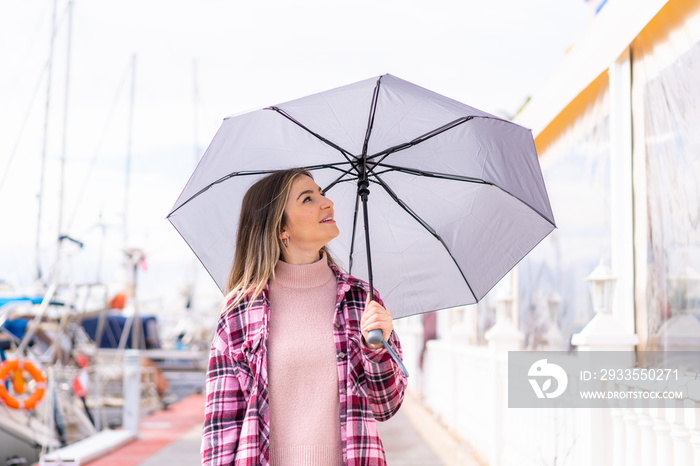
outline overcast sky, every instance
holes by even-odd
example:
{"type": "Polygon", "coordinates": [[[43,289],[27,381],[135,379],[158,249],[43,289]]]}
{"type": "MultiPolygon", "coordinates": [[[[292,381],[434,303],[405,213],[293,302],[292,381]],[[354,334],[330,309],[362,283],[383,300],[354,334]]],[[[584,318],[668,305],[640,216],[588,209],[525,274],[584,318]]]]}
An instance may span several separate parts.
{"type": "Polygon", "coordinates": [[[145,249],[149,271],[142,273],[145,294],[174,293],[195,274],[204,290],[213,288],[205,272],[193,263],[191,254],[165,217],[224,116],[281,102],[378,75],[389,73],[483,110],[506,117],[512,116],[528,97],[539,92],[571,46],[582,36],[593,17],[585,0],[400,1],[396,0],[309,1],[137,0],[110,1],[26,0],[0,3],[0,214],[0,278],[18,287],[30,285],[35,277],[38,200],[42,154],[46,154],[40,243],[44,270],[54,262],[58,227],[62,154],[66,156],[62,230],[87,244],[83,250],[67,248],[75,256],[61,269],[76,280],[123,280],[120,263],[124,244],[124,212],[127,205],[126,244],[145,249]],[[48,119],[46,110],[51,26],[55,3],[57,30],[54,40],[48,119]],[[125,196],[127,153],[132,153],[129,189],[125,196]],[[103,257],[103,270],[97,270],[98,258],[103,257]]]}

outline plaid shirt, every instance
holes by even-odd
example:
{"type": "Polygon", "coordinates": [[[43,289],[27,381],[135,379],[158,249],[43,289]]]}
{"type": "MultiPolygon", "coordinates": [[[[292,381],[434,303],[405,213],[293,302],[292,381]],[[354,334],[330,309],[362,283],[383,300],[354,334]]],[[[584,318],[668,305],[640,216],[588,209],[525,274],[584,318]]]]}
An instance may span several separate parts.
{"type": "MultiPolygon", "coordinates": [[[[211,349],[206,386],[207,396],[201,453],[203,465],[265,466],[269,464],[269,444],[270,428],[268,396],[267,347],[269,312],[269,289],[267,285],[248,310],[246,300],[221,315],[211,349]]],[[[342,272],[331,265],[337,279],[336,311],[334,321],[334,336],[339,384],[341,437],[344,463],[350,466],[386,466],[384,450],[374,421],[386,421],[396,413],[402,403],[407,380],[385,348],[373,350],[363,346],[360,321],[369,288],[366,283],[342,272]]],[[[393,332],[388,342],[401,357],[400,342],[393,332]]],[[[375,301],[384,304],[375,292],[375,301]]]]}

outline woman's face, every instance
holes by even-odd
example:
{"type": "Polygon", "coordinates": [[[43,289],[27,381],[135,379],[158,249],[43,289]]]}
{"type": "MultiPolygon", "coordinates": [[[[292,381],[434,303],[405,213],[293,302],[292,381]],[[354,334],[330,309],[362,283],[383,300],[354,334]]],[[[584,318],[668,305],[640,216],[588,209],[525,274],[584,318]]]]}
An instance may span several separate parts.
{"type": "Polygon", "coordinates": [[[285,215],[286,221],[282,229],[282,239],[288,238],[287,253],[312,253],[317,255],[319,250],[331,240],[340,234],[334,218],[333,202],[322,193],[320,188],[311,177],[300,175],[293,181],[285,209],[285,215]]]}

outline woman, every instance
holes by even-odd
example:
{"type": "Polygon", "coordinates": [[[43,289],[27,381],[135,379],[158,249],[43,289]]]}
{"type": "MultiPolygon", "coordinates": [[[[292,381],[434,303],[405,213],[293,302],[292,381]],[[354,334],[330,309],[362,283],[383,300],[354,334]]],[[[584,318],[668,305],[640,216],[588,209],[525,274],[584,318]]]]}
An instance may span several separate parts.
{"type": "Polygon", "coordinates": [[[234,263],[228,279],[228,294],[212,345],[207,380],[207,398],[202,446],[202,465],[386,465],[383,448],[375,423],[392,417],[403,401],[406,379],[384,347],[368,345],[365,338],[370,330],[380,328],[384,338],[400,355],[400,343],[393,329],[391,316],[376,293],[374,301],[369,301],[369,289],[366,283],[344,273],[333,263],[325,245],[340,233],[333,217],[333,205],[306,170],[294,169],[276,172],[256,182],[244,196],[239,222],[234,263]]]}

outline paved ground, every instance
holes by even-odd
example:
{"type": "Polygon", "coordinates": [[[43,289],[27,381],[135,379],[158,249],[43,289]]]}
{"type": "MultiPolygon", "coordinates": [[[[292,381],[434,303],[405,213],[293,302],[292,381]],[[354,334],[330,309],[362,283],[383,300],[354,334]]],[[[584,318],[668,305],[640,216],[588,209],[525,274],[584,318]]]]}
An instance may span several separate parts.
{"type": "Polygon", "coordinates": [[[378,427],[382,441],[384,445],[387,458],[387,463],[391,466],[442,466],[443,464],[433,451],[413,427],[408,417],[404,411],[400,409],[398,413],[389,420],[378,424],[378,427]]]}
{"type": "MultiPolygon", "coordinates": [[[[139,438],[116,451],[90,463],[89,466],[193,466],[199,464],[199,451],[204,399],[203,395],[193,395],[172,405],[168,410],[155,413],[143,419],[140,426],[139,438]]],[[[443,466],[441,461],[413,427],[408,417],[402,410],[395,417],[379,425],[379,429],[385,448],[389,466],[443,466]]]]}
{"type": "Polygon", "coordinates": [[[191,466],[200,464],[200,458],[199,454],[202,430],[201,425],[196,425],[176,441],[169,444],[144,461],[138,464],[141,466],[191,466]]]}
{"type": "MultiPolygon", "coordinates": [[[[379,425],[380,434],[385,445],[388,463],[392,466],[442,466],[443,464],[411,426],[405,414],[399,412],[394,418],[379,425]]],[[[187,466],[199,464],[199,448],[201,436],[201,426],[197,425],[184,434],[177,440],[165,446],[143,462],[137,463],[141,466],[187,466]]]]}

